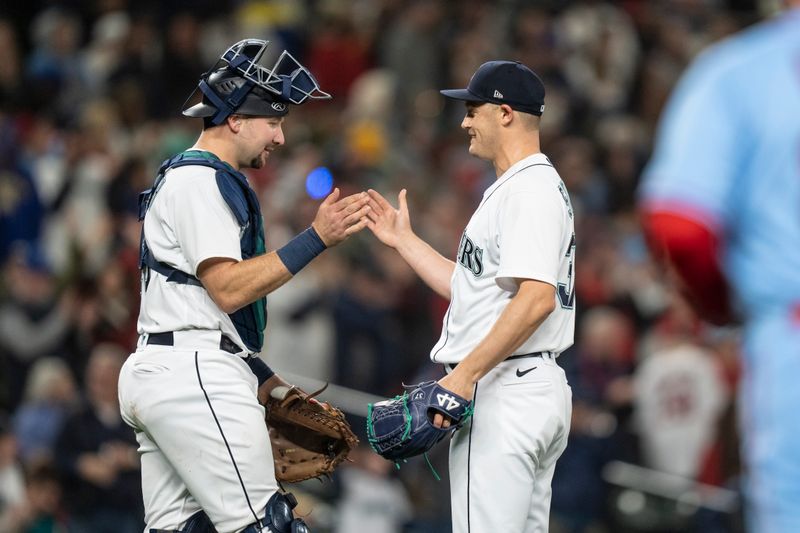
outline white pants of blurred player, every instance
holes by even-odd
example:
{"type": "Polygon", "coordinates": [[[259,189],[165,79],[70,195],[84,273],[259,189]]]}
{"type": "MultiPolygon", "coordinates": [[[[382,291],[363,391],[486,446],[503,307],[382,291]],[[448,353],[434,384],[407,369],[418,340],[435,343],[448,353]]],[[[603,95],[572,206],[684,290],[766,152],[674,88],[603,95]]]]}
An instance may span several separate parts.
{"type": "Polygon", "coordinates": [[[178,530],[187,519],[200,510],[204,510],[220,533],[237,532],[263,517],[267,501],[277,491],[270,443],[264,420],[264,408],[257,402],[257,379],[242,358],[219,349],[219,332],[214,336],[194,338],[191,350],[184,341],[175,347],[154,345],[142,346],[129,357],[122,369],[119,382],[120,405],[123,418],[136,432],[141,458],[142,481],[147,528],[178,530]]]}
{"type": "Polygon", "coordinates": [[[566,447],[572,410],[572,396],[564,372],[551,356],[506,360],[498,365],[477,383],[474,400],[474,414],[468,423],[456,432],[451,442],[450,456],[451,504],[454,533],[483,533],[496,532],[537,533],[548,531],[552,480],[556,462],[566,447]]]}

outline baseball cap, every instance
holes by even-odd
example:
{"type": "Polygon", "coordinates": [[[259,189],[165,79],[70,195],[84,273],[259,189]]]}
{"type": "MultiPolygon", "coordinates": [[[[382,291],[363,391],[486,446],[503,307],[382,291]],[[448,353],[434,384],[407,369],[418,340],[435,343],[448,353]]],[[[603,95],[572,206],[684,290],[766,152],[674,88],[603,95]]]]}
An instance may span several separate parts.
{"type": "Polygon", "coordinates": [[[541,80],[531,69],[517,61],[498,61],[484,62],[473,75],[466,89],[455,89],[441,90],[440,93],[449,98],[472,102],[487,102],[499,105],[505,104],[518,111],[541,116],[545,107],[544,101],[545,89],[541,80]]]}

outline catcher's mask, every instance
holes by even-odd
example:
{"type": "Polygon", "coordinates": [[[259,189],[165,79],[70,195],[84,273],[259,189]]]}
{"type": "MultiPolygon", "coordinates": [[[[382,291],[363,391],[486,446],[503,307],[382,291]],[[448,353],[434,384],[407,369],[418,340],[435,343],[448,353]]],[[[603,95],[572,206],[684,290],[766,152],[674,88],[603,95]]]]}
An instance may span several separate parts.
{"type": "Polygon", "coordinates": [[[259,63],[270,41],[258,39],[245,39],[231,46],[210,70],[203,74],[196,89],[189,97],[188,102],[199,88],[203,95],[202,102],[184,109],[183,115],[193,117],[211,117],[213,125],[219,125],[232,113],[257,116],[285,116],[288,112],[288,104],[302,105],[307,99],[330,99],[330,95],[322,91],[312,74],[287,51],[282,52],[271,68],[259,63]]]}

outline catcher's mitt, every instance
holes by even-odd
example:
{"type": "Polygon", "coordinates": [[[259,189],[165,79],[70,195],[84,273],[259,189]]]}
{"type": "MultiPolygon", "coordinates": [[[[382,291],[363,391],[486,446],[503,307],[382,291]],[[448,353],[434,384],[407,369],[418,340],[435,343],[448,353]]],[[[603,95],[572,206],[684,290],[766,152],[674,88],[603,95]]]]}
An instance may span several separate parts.
{"type": "Polygon", "coordinates": [[[276,479],[282,482],[295,482],[331,474],[337,466],[347,458],[350,451],[357,446],[358,440],[342,412],[326,403],[313,399],[325,388],[310,395],[296,387],[278,386],[272,391],[266,405],[266,423],[268,427],[273,454],[276,479]]]}
{"type": "Polygon", "coordinates": [[[375,452],[387,459],[397,462],[426,452],[445,437],[463,425],[472,414],[472,403],[441,386],[436,381],[428,381],[410,387],[400,396],[370,405],[367,420],[367,431],[369,443],[375,452]],[[450,418],[452,424],[447,428],[437,428],[432,424],[433,416],[437,412],[450,418]]]}

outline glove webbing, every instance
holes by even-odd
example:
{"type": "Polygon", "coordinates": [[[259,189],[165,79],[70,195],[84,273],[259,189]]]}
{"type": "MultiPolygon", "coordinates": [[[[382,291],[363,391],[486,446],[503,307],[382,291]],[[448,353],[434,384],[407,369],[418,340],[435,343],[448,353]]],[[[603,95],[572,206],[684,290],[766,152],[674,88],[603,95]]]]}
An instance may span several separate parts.
{"type": "MultiPolygon", "coordinates": [[[[408,393],[407,391],[400,395],[395,396],[392,400],[402,400],[403,402],[405,425],[405,430],[401,438],[403,442],[407,439],[411,429],[412,420],[410,412],[408,408],[408,393]]],[[[366,425],[369,445],[376,453],[379,453],[375,445],[377,439],[374,432],[374,427],[372,423],[372,414],[373,406],[370,402],[368,405],[368,412],[366,425]]],[[[437,481],[441,481],[440,477],[429,459],[428,452],[424,452],[426,462],[433,475],[437,481]]],[[[472,415],[474,411],[474,405],[469,405],[459,424],[465,423],[472,415]]],[[[398,461],[394,461],[395,467],[399,470],[401,465],[398,461]]],[[[407,463],[407,459],[403,459],[403,463],[407,463]]]]}
{"type": "MultiPolygon", "coordinates": [[[[403,442],[407,439],[411,429],[412,419],[408,406],[408,393],[406,391],[401,395],[396,396],[391,400],[402,400],[403,402],[405,425],[405,429],[401,438],[403,442]]],[[[368,438],[368,441],[372,449],[377,453],[380,453],[375,445],[377,441],[377,437],[375,436],[374,427],[372,423],[372,417],[373,405],[371,402],[368,406],[368,413],[366,421],[368,438]]],[[[399,470],[399,466],[396,461],[395,464],[399,470]]]]}

